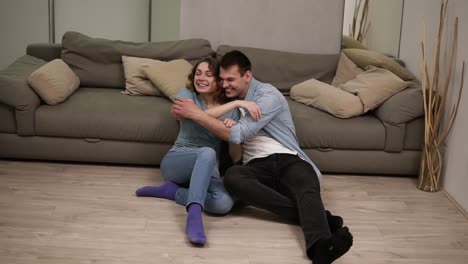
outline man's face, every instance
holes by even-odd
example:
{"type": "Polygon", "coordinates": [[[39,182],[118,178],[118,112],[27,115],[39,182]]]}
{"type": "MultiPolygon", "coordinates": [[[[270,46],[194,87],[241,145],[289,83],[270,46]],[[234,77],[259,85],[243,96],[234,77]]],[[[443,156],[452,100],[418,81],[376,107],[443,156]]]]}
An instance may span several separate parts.
{"type": "Polygon", "coordinates": [[[221,67],[219,76],[220,78],[220,86],[225,90],[226,97],[230,98],[239,97],[240,99],[244,99],[247,93],[250,82],[252,75],[251,71],[246,71],[242,77],[240,73],[238,67],[239,66],[235,65],[225,69],[221,67]]]}

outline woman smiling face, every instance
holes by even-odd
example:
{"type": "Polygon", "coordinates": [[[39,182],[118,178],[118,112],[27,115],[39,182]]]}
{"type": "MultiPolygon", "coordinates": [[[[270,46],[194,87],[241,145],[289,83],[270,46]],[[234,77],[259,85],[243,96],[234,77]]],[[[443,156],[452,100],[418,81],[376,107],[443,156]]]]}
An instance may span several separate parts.
{"type": "Polygon", "coordinates": [[[209,64],[206,62],[201,62],[197,67],[194,76],[194,86],[196,90],[199,94],[211,94],[217,91],[216,79],[213,72],[210,69],[209,64]]]}

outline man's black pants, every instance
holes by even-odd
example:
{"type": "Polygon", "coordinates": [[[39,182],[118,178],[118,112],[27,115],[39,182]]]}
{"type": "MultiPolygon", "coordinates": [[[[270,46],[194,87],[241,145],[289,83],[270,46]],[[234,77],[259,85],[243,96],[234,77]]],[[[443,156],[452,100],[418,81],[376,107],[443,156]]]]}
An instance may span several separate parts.
{"type": "Polygon", "coordinates": [[[299,222],[302,228],[304,235],[307,249],[311,247],[318,239],[330,237],[331,235],[328,224],[327,219],[320,192],[320,183],[313,167],[308,163],[300,158],[296,155],[286,154],[274,154],[264,158],[259,158],[252,160],[245,165],[236,165],[228,169],[224,177],[224,183],[226,188],[233,196],[249,205],[264,209],[291,221],[299,222]]]}

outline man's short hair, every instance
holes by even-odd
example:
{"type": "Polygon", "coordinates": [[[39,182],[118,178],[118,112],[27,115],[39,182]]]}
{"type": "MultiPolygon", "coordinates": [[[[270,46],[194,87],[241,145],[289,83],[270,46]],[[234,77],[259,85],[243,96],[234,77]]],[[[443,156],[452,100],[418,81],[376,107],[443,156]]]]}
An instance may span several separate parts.
{"type": "Polygon", "coordinates": [[[223,55],[220,61],[220,67],[224,69],[227,69],[233,66],[237,65],[239,70],[240,75],[243,76],[247,71],[251,71],[252,70],[252,66],[250,61],[246,55],[240,51],[238,50],[233,50],[223,55]]]}

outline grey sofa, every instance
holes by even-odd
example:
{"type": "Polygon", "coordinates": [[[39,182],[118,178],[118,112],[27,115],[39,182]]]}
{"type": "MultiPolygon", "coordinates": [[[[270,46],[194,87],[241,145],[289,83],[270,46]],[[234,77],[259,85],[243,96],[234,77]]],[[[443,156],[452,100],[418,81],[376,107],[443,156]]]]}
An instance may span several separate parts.
{"type": "MultiPolygon", "coordinates": [[[[212,50],[208,41],[199,39],[154,43],[137,43],[90,38],[75,32],[67,32],[60,44],[33,44],[27,47],[27,54],[0,72],[0,158],[10,158],[158,165],[175,140],[178,132],[178,124],[170,114],[171,101],[165,97],[143,96],[129,96],[120,94],[125,85],[121,55],[168,60],[184,58],[192,62],[206,56],[221,56],[231,49],[240,49],[252,59],[254,75],[258,80],[271,83],[287,96],[291,85],[313,78],[330,83],[336,70],[339,55],[323,55],[301,54],[269,50],[221,45],[216,52],[212,50]],[[81,87],[64,102],[53,106],[44,103],[27,84],[26,79],[31,72],[55,58],[62,58],[80,78],[81,87]]],[[[314,108],[293,101],[288,98],[300,145],[322,171],[333,173],[395,174],[410,175],[417,174],[423,139],[424,128],[421,91],[417,88],[409,88],[393,96],[371,113],[348,119],[340,119],[314,108]]]]}

